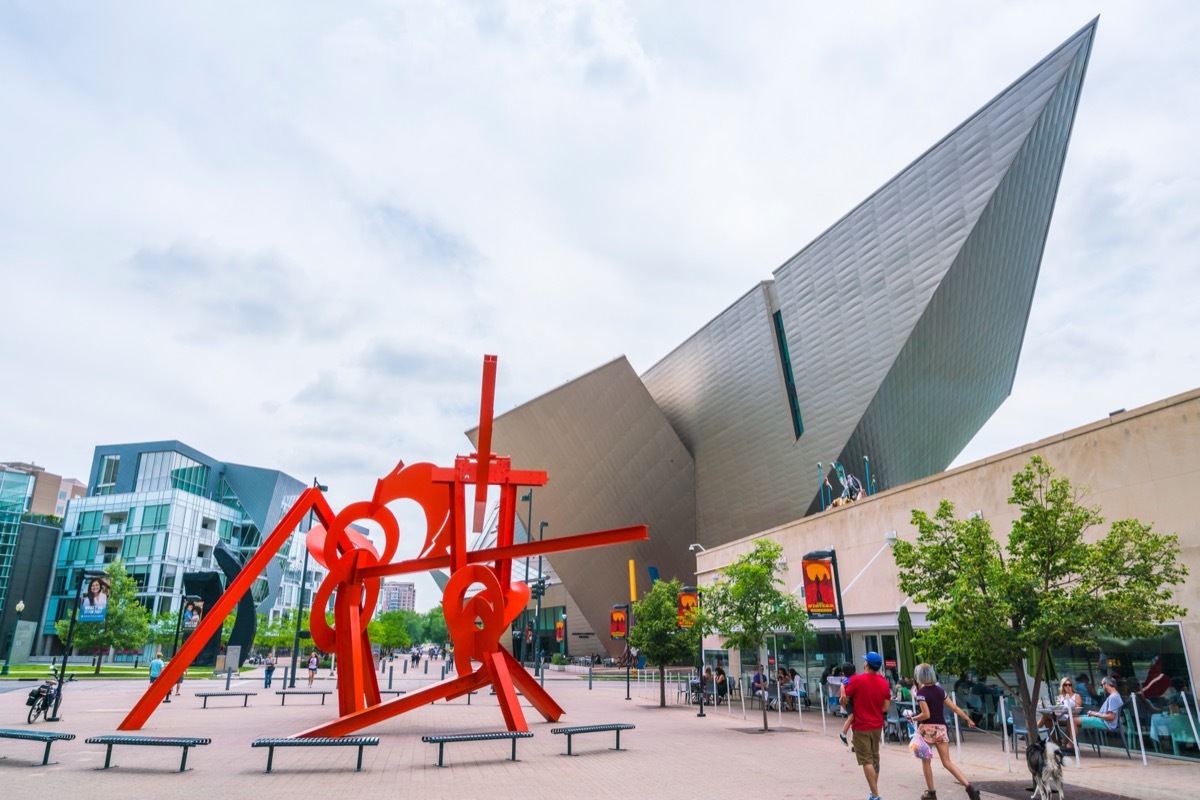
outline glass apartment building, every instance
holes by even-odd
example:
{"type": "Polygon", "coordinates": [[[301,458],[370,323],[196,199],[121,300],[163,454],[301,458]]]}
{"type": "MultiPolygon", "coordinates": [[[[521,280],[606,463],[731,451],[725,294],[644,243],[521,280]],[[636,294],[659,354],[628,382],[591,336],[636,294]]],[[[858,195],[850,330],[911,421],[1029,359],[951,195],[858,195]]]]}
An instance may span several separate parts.
{"type": "Polygon", "coordinates": [[[18,533],[23,514],[27,511],[29,500],[32,495],[34,479],[32,475],[22,472],[0,468],[0,609],[8,608],[9,600],[8,591],[10,587],[18,533]]]}
{"type": "MultiPolygon", "coordinates": [[[[248,559],[308,485],[281,471],[221,462],[176,440],[96,447],[86,496],[70,501],[64,521],[64,532],[43,631],[52,635],[55,620],[67,617],[84,571],[99,570],[121,557],[130,576],[138,583],[138,597],[152,615],[181,609],[184,572],[219,570],[212,555],[218,543],[224,543],[248,559]]],[[[307,519],[251,588],[259,612],[273,618],[297,607],[303,559],[303,537],[308,525],[307,519]]],[[[309,560],[309,592],[324,576],[320,566],[309,560]]]]}

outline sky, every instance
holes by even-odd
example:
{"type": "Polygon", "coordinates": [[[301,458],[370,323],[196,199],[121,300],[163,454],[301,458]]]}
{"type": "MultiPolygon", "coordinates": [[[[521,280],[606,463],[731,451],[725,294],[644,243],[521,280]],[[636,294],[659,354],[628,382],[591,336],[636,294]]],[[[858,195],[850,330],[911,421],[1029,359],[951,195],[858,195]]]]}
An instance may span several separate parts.
{"type": "MultiPolygon", "coordinates": [[[[17,0],[0,9],[0,307],[5,330],[0,352],[0,460],[33,461],[56,473],[85,480],[95,445],[176,438],[220,460],[274,468],[326,484],[334,507],[370,497],[375,481],[401,461],[446,464],[472,449],[463,432],[477,425],[482,355],[498,355],[497,414],[515,407],[622,355],[643,373],[1097,15],[1101,16],[1011,396],[954,463],[965,463],[1200,386],[1200,90],[1200,5],[1193,2],[792,2],[80,3],[17,0]]],[[[419,578],[418,607],[438,603],[432,581],[419,578]]],[[[404,529],[400,554],[415,553],[424,530],[404,529]]]]}

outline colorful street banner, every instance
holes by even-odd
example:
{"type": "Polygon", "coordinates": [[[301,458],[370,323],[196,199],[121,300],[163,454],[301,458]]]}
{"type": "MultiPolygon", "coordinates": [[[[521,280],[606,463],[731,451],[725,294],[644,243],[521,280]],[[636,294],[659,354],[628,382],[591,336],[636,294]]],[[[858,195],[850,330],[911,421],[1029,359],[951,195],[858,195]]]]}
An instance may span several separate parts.
{"type": "Polygon", "coordinates": [[[84,578],[78,617],[78,622],[103,622],[106,617],[110,589],[106,578],[98,577],[84,578]]]}
{"type": "Polygon", "coordinates": [[[699,602],[699,596],[697,590],[693,587],[684,587],[678,596],[677,617],[677,627],[690,629],[693,625],[699,602]]]}
{"type": "Polygon", "coordinates": [[[811,618],[836,618],[838,614],[831,563],[830,559],[804,559],[802,564],[806,610],[811,618]]]}
{"type": "Polygon", "coordinates": [[[188,600],[185,604],[183,615],[183,619],[182,626],[184,630],[194,630],[199,624],[203,615],[204,602],[201,600],[188,600]]]}
{"type": "Polygon", "coordinates": [[[618,639],[625,639],[627,634],[627,616],[625,610],[614,610],[610,612],[610,638],[615,640],[618,639]]]}
{"type": "Polygon", "coordinates": [[[562,642],[565,637],[565,623],[561,620],[555,622],[555,638],[557,642],[562,642]]]}

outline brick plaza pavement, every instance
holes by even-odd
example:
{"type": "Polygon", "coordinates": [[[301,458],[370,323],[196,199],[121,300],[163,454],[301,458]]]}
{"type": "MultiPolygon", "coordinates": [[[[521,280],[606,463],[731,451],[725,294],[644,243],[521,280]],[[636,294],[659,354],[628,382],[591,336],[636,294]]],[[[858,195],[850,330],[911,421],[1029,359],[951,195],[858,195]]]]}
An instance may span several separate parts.
{"type": "MultiPolygon", "coordinates": [[[[224,680],[190,680],[182,696],[163,706],[140,733],[144,735],[211,737],[214,744],[189,752],[190,773],[176,774],[180,754],[177,748],[117,747],[112,753],[117,769],[100,773],[105,748],[82,743],[85,737],[111,733],[145,686],[137,681],[79,681],[67,685],[61,722],[26,725],[24,700],[31,683],[0,683],[0,727],[76,733],[76,741],[55,743],[51,754],[57,766],[29,768],[41,758],[41,744],[0,740],[0,799],[13,800],[54,797],[203,799],[255,797],[352,798],[668,798],[866,798],[866,785],[851,753],[837,740],[834,720],[822,736],[819,713],[805,713],[800,731],[796,714],[784,715],[784,730],[766,734],[747,732],[761,725],[761,711],[729,717],[724,706],[701,719],[691,705],[660,709],[646,696],[626,701],[624,682],[598,681],[590,692],[585,679],[551,672],[545,685],[567,711],[559,725],[629,721],[638,727],[621,735],[624,752],[614,752],[611,732],[575,738],[576,757],[564,757],[565,737],[549,735],[552,726],[526,709],[535,738],[518,742],[518,763],[508,761],[508,742],[447,744],[445,769],[436,767],[437,747],[420,742],[423,734],[502,729],[503,723],[494,699],[484,689],[468,706],[465,699],[424,707],[362,732],[381,737],[380,747],[365,749],[363,773],[354,773],[355,748],[278,749],[273,774],[265,775],[266,752],[248,747],[255,737],[289,735],[334,717],[333,696],[322,707],[316,697],[293,698],[283,708],[274,693],[250,672],[231,687],[260,693],[243,709],[240,698],[214,698],[206,710],[192,692],[224,689],[224,680]]],[[[1151,757],[1149,769],[1121,754],[1098,759],[1088,751],[1082,770],[1067,769],[1067,799],[1079,785],[1148,800],[1193,796],[1200,783],[1200,765],[1151,757]]],[[[997,737],[976,733],[962,748],[961,767],[975,781],[1027,785],[1016,759],[1010,774],[997,737]]],[[[903,745],[891,744],[883,751],[880,792],[888,800],[918,798],[924,787],[919,764],[903,745]]],[[[935,764],[936,785],[941,799],[965,797],[965,792],[935,764]]],[[[417,689],[421,682],[396,680],[395,688],[417,689]]],[[[325,677],[317,687],[333,689],[333,681],[325,677]]]]}

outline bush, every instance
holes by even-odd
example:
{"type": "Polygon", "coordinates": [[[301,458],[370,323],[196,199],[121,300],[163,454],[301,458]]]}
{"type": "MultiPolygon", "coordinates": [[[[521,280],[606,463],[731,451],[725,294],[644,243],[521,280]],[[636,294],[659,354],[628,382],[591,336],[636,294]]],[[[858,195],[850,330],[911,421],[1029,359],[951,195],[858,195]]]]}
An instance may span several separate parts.
{"type": "Polygon", "coordinates": [[[569,664],[569,660],[563,655],[559,653],[554,653],[551,658],[551,665],[564,665],[569,664]]]}

